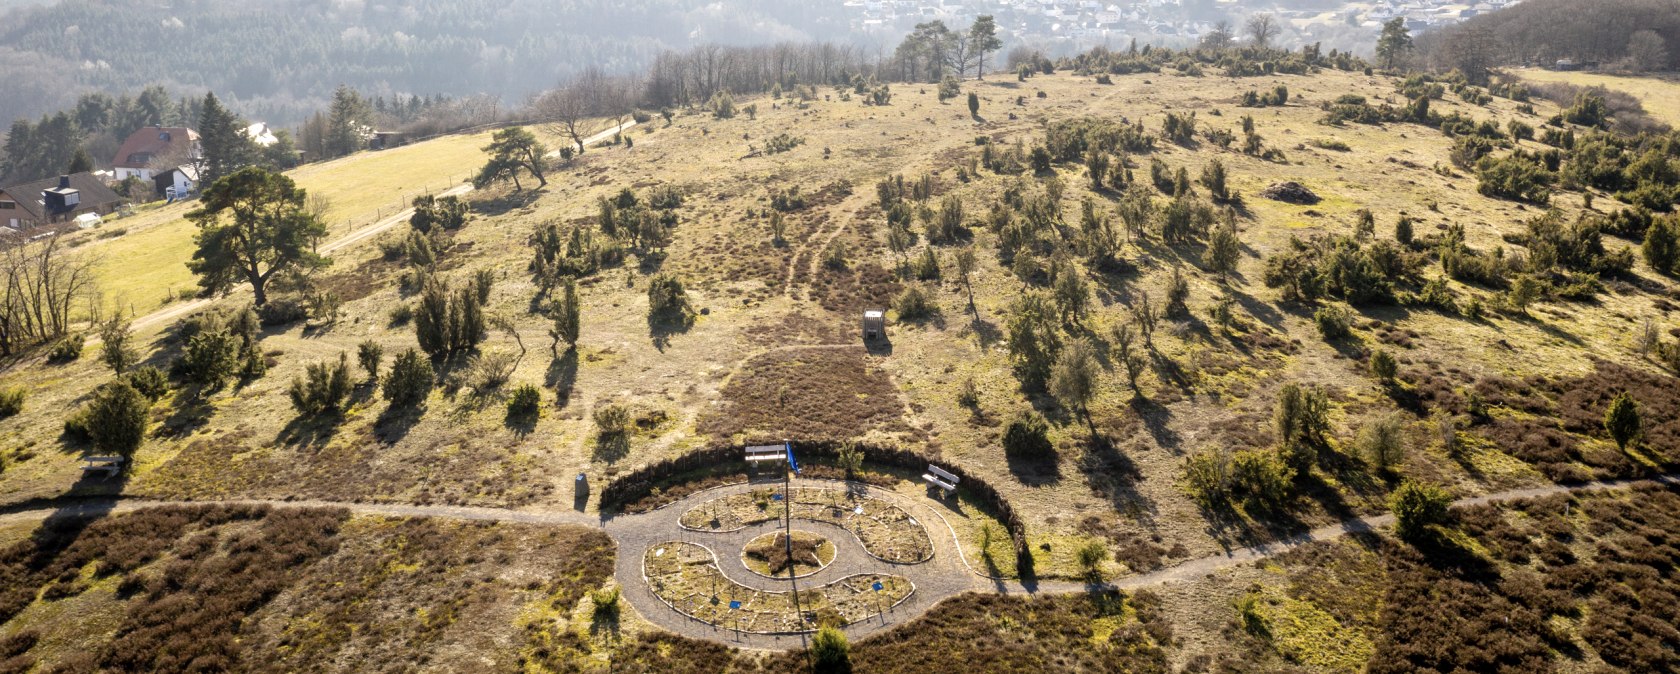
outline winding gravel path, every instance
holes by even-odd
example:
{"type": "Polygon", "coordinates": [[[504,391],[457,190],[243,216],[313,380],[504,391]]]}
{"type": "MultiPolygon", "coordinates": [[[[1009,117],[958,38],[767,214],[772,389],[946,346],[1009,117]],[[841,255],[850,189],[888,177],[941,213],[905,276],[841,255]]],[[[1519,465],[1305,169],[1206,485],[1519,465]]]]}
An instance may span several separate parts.
{"type": "MultiPolygon", "coordinates": [[[[603,529],[617,544],[615,575],[624,595],[644,618],[677,634],[751,648],[784,649],[804,647],[807,635],[743,635],[683,616],[654,596],[642,578],[641,561],[646,549],[671,540],[704,544],[718,554],[720,569],[727,578],[746,587],[767,590],[787,590],[788,580],[764,578],[747,570],[738,558],[740,548],[753,537],[777,529],[777,523],[768,522],[725,533],[695,532],[678,526],[682,513],[700,502],[777,483],[731,485],[703,491],[652,512],[606,518],[567,509],[537,508],[515,509],[462,506],[264,500],[166,501],[131,498],[66,499],[57,508],[31,503],[0,509],[0,524],[38,521],[54,516],[114,514],[157,506],[210,504],[263,505],[280,508],[343,508],[356,514],[398,517],[432,517],[545,525],[576,525],[603,529]]],[[[938,502],[868,487],[864,491],[902,507],[927,528],[935,549],[933,558],[916,564],[894,564],[867,555],[858,539],[842,527],[801,519],[795,526],[827,536],[838,547],[835,561],[815,574],[796,580],[799,588],[815,587],[858,573],[894,574],[912,580],[917,590],[900,605],[875,618],[845,628],[855,640],[913,619],[943,599],[971,590],[1007,594],[1076,593],[1101,588],[1076,582],[1050,581],[1026,584],[982,576],[963,557],[955,531],[938,511],[938,502]]],[[[1351,519],[1271,543],[1233,549],[1221,554],[1191,560],[1157,571],[1118,579],[1102,587],[1132,589],[1189,580],[1235,565],[1277,555],[1299,546],[1391,526],[1392,514],[1351,519]]],[[[1680,486],[1680,475],[1672,474],[1647,479],[1609,481],[1519,489],[1460,499],[1452,506],[1465,507],[1565,493],[1624,488],[1646,481],[1680,486]]],[[[795,480],[795,488],[841,488],[835,481],[795,480]]]]}

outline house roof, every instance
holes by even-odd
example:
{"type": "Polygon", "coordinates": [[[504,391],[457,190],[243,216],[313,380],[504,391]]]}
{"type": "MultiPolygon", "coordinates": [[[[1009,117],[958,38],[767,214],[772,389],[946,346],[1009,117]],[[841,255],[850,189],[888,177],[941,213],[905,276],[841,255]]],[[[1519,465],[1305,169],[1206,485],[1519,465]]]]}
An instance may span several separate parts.
{"type": "Polygon", "coordinates": [[[278,139],[266,123],[258,122],[247,127],[245,131],[246,136],[259,147],[267,148],[277,143],[278,139]]]}
{"type": "Polygon", "coordinates": [[[168,156],[176,147],[176,143],[185,140],[195,144],[200,140],[196,131],[182,127],[153,127],[142,127],[129,136],[124,142],[112,162],[115,167],[136,169],[148,167],[153,159],[168,156]]]}
{"type": "MultiPolygon", "coordinates": [[[[29,214],[32,219],[38,219],[46,215],[42,192],[59,189],[59,177],[46,179],[0,188],[0,192],[16,202],[19,208],[29,214]]],[[[106,205],[119,203],[124,200],[90,172],[69,175],[70,189],[78,191],[81,196],[81,207],[96,208],[106,205]]]]}

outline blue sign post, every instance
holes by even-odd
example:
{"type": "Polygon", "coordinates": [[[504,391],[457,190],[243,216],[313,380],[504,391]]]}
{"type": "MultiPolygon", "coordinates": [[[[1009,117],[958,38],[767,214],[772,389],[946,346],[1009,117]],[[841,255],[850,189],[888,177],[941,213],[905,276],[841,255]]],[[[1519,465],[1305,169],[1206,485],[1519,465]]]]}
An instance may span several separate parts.
{"type": "MultiPolygon", "coordinates": [[[[732,611],[741,609],[741,602],[738,600],[731,600],[729,603],[729,607],[732,611]]],[[[741,623],[743,619],[740,615],[737,618],[737,637],[740,638],[742,631],[741,623]]]]}

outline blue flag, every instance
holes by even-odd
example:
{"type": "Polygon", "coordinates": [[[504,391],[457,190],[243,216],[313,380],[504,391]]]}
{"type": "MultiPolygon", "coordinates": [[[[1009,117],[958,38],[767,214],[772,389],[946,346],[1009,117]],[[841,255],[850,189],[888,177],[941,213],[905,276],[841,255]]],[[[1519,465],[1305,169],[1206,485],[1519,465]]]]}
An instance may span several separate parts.
{"type": "Polygon", "coordinates": [[[791,471],[795,474],[799,474],[800,470],[791,447],[791,443],[785,443],[787,456],[791,471]]]}

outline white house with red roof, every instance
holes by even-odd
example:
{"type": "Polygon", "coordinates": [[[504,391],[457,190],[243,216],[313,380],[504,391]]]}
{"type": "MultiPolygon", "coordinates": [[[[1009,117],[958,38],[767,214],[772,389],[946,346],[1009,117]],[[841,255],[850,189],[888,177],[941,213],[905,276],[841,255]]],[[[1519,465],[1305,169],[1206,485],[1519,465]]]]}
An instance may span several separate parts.
{"type": "Polygon", "coordinates": [[[157,174],[183,165],[195,163],[202,158],[199,136],[196,131],[182,127],[163,127],[149,126],[137,130],[126,139],[113,160],[115,176],[119,182],[133,176],[141,180],[152,180],[157,174]]]}

